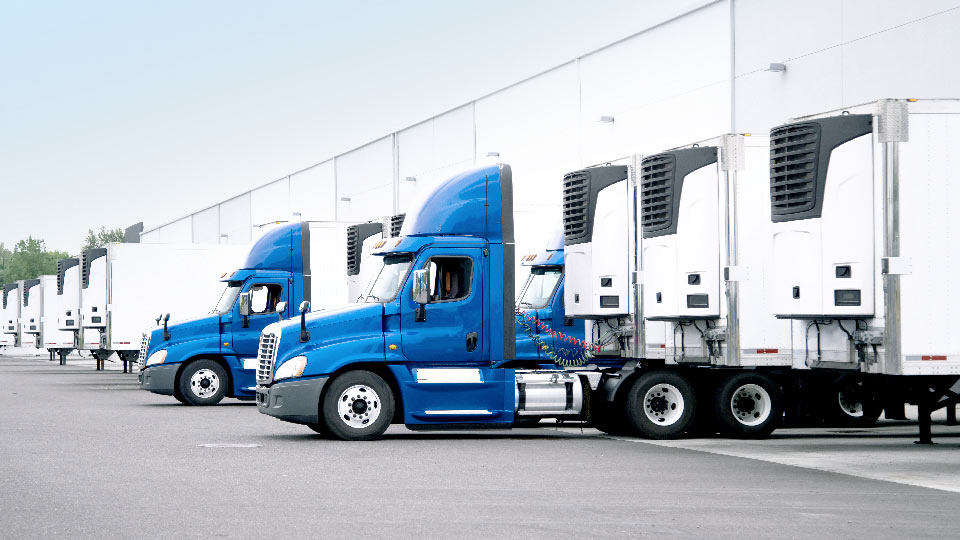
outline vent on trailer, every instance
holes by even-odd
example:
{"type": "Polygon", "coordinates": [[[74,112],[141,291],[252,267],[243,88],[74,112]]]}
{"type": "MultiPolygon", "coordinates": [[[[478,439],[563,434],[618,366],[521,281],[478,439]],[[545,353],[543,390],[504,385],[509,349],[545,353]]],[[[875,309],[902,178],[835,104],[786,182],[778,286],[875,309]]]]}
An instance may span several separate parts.
{"type": "Polygon", "coordinates": [[[404,222],[405,217],[405,213],[394,215],[390,218],[390,237],[399,237],[402,226],[404,222]]]}
{"type": "Polygon", "coordinates": [[[563,223],[565,243],[568,245],[580,240],[587,235],[589,197],[590,193],[590,175],[588,171],[578,171],[564,175],[563,184],[563,223]]]}
{"type": "Polygon", "coordinates": [[[23,290],[22,306],[27,308],[28,302],[30,289],[40,284],[40,279],[33,279],[24,281],[23,290]]]}
{"type": "Polygon", "coordinates": [[[65,275],[66,270],[79,264],[79,260],[76,258],[58,259],[57,268],[57,295],[63,295],[65,275]]]}
{"type": "Polygon", "coordinates": [[[811,121],[782,125],[772,129],[770,139],[770,183],[771,213],[774,223],[821,217],[826,176],[831,152],[837,147],[855,138],[872,132],[872,115],[844,115],[811,121]]]}
{"type": "Polygon", "coordinates": [[[91,249],[84,250],[81,255],[81,262],[82,266],[81,271],[82,288],[85,289],[89,287],[89,278],[92,261],[98,258],[105,256],[107,251],[106,248],[89,248],[91,249]]]}
{"type": "Polygon", "coordinates": [[[643,237],[647,238],[675,234],[679,220],[678,211],[684,181],[688,174],[717,161],[717,147],[710,146],[688,148],[654,155],[643,159],[641,163],[640,180],[641,202],[640,215],[643,237]]]}
{"type": "Polygon", "coordinates": [[[10,284],[5,284],[3,287],[3,308],[7,310],[8,304],[8,296],[10,291],[17,289],[17,285],[15,282],[10,284]]]}
{"type": "Polygon", "coordinates": [[[381,234],[383,230],[383,224],[379,222],[352,225],[347,228],[347,276],[358,275],[360,271],[362,244],[365,239],[375,234],[381,234]]]}

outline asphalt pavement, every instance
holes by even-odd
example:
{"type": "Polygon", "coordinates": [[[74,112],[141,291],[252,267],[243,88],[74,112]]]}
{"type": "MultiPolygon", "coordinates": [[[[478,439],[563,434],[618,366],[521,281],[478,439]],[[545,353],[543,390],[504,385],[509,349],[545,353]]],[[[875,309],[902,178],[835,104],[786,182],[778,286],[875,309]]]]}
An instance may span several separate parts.
{"type": "Polygon", "coordinates": [[[912,426],[890,425],[876,431],[780,430],[767,442],[696,439],[662,442],[609,438],[592,429],[546,427],[508,431],[415,433],[394,425],[381,441],[350,443],[322,439],[305,428],[259,414],[253,405],[231,399],[216,407],[194,408],[138,389],[136,375],[93,371],[92,362],[72,360],[66,367],[39,357],[0,357],[0,538],[14,538],[459,538],[955,538],[960,536],[960,494],[950,489],[960,474],[960,434],[956,428],[935,426],[939,445],[932,448],[912,445],[912,426]],[[871,479],[868,471],[894,466],[889,478],[871,479]]]}

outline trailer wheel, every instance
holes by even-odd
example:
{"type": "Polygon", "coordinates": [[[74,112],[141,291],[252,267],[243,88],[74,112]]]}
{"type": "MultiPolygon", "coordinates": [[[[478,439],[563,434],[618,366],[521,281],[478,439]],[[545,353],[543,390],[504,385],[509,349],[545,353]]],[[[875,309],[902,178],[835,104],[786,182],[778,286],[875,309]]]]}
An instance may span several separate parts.
{"type": "Polygon", "coordinates": [[[783,413],[783,397],[780,388],[771,378],[759,373],[739,373],[729,377],[717,390],[715,402],[718,426],[722,435],[735,438],[760,438],[768,436],[776,428],[783,413]]]}
{"type": "Polygon", "coordinates": [[[832,414],[827,414],[837,423],[844,426],[868,426],[874,424],[878,419],[882,411],[882,407],[875,398],[867,393],[862,383],[858,381],[854,383],[841,385],[827,394],[828,405],[832,410],[832,414]]]}
{"type": "Polygon", "coordinates": [[[189,363],[181,372],[177,383],[180,395],[188,405],[214,405],[220,402],[226,394],[229,381],[227,374],[223,367],[216,362],[206,359],[200,359],[189,363]]]}
{"type": "Polygon", "coordinates": [[[668,439],[678,437],[687,431],[696,415],[696,398],[692,385],[682,376],[672,371],[656,371],[642,375],[630,388],[626,401],[626,416],[629,423],[645,436],[655,439],[668,439]]]}
{"type": "Polygon", "coordinates": [[[392,421],[395,406],[393,392],[387,383],[377,374],[367,371],[358,370],[344,373],[332,381],[323,398],[322,411],[326,425],[332,435],[343,440],[356,441],[376,439],[384,433],[392,421]]]}

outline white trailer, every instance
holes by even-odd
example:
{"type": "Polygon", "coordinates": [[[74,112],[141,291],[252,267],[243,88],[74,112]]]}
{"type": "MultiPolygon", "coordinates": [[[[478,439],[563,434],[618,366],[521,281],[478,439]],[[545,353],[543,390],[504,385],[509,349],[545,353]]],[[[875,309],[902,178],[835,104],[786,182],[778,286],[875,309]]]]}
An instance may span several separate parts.
{"type": "Polygon", "coordinates": [[[60,282],[58,273],[57,277],[53,275],[40,276],[40,290],[42,297],[42,304],[39,333],[39,339],[40,347],[46,349],[50,354],[52,360],[54,355],[58,355],[61,365],[65,364],[66,358],[74,348],[74,333],[69,330],[62,330],[59,325],[60,301],[60,282]]]}
{"type": "Polygon", "coordinates": [[[771,205],[773,228],[775,316],[791,322],[794,365],[857,374],[865,394],[886,402],[911,402],[919,405],[921,442],[930,443],[930,411],[946,406],[953,422],[960,389],[960,337],[952,324],[960,314],[960,288],[953,285],[952,270],[960,264],[960,222],[951,212],[960,206],[960,164],[956,150],[960,141],[960,100],[882,100],[872,103],[797,119],[771,130],[771,205]]]}
{"type": "Polygon", "coordinates": [[[221,276],[239,266],[247,246],[220,245],[111,243],[105,247],[84,250],[80,258],[80,323],[79,348],[90,351],[97,360],[97,368],[102,369],[104,360],[115,352],[127,370],[127,363],[137,359],[144,329],[155,326],[162,313],[173,313],[178,319],[201,315],[210,311],[212,301],[222,289],[221,276]]]}
{"type": "Polygon", "coordinates": [[[22,306],[19,321],[21,341],[21,347],[40,348],[40,332],[43,302],[43,293],[40,279],[31,279],[22,281],[22,306]]]}
{"type": "Polygon", "coordinates": [[[79,258],[66,258],[58,261],[57,286],[57,309],[56,322],[58,330],[70,332],[73,336],[72,343],[75,349],[79,344],[80,318],[81,280],[79,258]]]}
{"type": "Polygon", "coordinates": [[[0,319],[0,346],[9,347],[20,347],[20,316],[22,304],[22,300],[21,293],[22,289],[21,282],[4,284],[2,288],[2,316],[0,319]]]}

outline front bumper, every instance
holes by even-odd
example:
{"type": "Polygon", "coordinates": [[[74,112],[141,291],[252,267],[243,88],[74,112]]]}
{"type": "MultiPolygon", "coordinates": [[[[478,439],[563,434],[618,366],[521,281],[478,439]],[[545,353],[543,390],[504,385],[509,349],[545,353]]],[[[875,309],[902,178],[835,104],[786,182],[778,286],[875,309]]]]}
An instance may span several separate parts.
{"type": "Polygon", "coordinates": [[[166,395],[173,395],[175,386],[177,371],[181,364],[171,364],[167,365],[161,364],[161,365],[146,367],[140,373],[139,377],[141,389],[150,391],[154,393],[166,395]]]}
{"type": "Polygon", "coordinates": [[[259,412],[273,416],[285,421],[302,424],[308,424],[319,423],[320,397],[323,388],[329,377],[319,377],[310,379],[276,383],[269,387],[257,386],[257,405],[259,412]]]}

